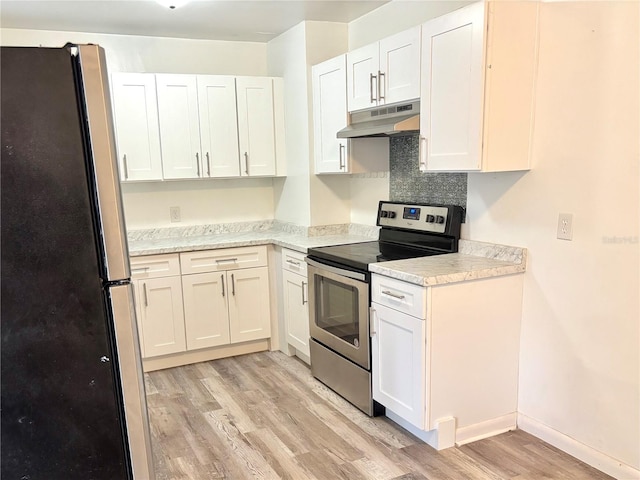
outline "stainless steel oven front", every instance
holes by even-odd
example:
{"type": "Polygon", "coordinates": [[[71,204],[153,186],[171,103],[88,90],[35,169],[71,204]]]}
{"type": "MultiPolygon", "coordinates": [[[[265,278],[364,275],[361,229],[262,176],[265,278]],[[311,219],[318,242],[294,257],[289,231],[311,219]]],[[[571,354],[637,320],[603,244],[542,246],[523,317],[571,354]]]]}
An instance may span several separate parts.
{"type": "Polygon", "coordinates": [[[369,307],[369,285],[366,274],[326,265],[311,259],[307,258],[308,268],[309,293],[310,333],[312,338],[365,369],[370,371],[369,307]]]}

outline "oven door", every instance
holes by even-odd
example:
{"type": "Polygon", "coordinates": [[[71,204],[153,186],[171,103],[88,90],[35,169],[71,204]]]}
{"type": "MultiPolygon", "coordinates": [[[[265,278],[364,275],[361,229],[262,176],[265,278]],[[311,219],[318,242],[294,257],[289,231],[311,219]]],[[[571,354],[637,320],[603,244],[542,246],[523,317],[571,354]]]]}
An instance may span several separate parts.
{"type": "Polygon", "coordinates": [[[323,264],[314,260],[307,258],[308,267],[310,330],[311,337],[338,353],[366,369],[370,370],[369,311],[369,286],[365,274],[341,269],[323,264]]]}

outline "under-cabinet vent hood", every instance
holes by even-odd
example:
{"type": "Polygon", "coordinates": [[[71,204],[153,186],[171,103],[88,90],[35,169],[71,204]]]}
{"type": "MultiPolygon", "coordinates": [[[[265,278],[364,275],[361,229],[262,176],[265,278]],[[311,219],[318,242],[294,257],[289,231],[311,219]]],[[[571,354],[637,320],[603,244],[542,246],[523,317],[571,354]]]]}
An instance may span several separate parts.
{"type": "Polygon", "coordinates": [[[420,107],[420,103],[418,99],[413,101],[399,103],[352,112],[350,115],[350,124],[346,127],[337,133],[337,138],[371,137],[418,133],[420,126],[420,119],[419,115],[420,107]]]}

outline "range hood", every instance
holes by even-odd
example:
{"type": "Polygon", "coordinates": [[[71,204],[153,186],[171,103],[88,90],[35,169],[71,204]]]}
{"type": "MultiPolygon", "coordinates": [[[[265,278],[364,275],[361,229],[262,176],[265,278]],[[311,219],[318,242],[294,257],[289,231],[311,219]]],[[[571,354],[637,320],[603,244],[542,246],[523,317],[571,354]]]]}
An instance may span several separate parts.
{"type": "Polygon", "coordinates": [[[420,107],[419,99],[414,101],[404,102],[352,112],[350,115],[350,124],[343,129],[337,132],[337,138],[374,137],[418,133],[420,126],[420,119],[419,115],[420,107]]]}

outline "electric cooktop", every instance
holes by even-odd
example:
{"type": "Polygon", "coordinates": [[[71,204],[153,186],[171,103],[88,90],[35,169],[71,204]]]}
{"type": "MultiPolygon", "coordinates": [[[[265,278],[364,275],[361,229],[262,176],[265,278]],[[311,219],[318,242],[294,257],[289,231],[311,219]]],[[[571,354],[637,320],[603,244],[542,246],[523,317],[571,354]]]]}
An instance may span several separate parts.
{"type": "Polygon", "coordinates": [[[378,211],[377,225],[381,227],[378,241],[374,241],[313,248],[308,250],[308,257],[329,265],[334,265],[341,268],[345,267],[366,272],[369,264],[387,261],[398,260],[457,252],[463,209],[458,206],[427,205],[380,201],[378,211]]]}

